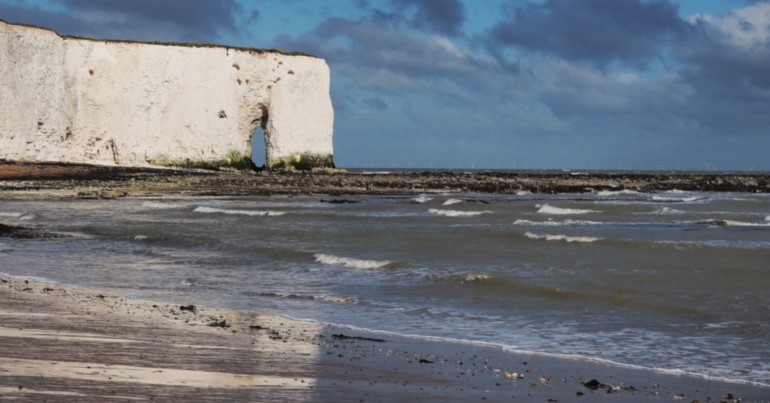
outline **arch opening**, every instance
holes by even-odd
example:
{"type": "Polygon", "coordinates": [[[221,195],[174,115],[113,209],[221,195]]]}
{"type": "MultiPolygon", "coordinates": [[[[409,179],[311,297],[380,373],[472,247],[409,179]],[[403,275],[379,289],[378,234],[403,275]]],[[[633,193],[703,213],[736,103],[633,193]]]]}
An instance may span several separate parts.
{"type": "Polygon", "coordinates": [[[264,130],[262,127],[258,126],[254,131],[252,135],[251,146],[251,160],[253,169],[258,171],[263,170],[266,166],[266,150],[264,138],[264,130]]]}
{"type": "Polygon", "coordinates": [[[266,131],[268,120],[268,113],[267,109],[264,105],[260,105],[260,115],[251,123],[258,123],[251,136],[251,154],[252,168],[258,172],[267,168],[267,142],[266,131]]]}

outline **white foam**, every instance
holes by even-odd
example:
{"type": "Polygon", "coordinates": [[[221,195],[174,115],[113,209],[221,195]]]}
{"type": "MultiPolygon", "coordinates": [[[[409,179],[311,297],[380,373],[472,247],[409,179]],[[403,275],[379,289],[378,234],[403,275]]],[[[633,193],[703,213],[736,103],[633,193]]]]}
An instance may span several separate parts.
{"type": "Polygon", "coordinates": [[[462,280],[465,282],[471,282],[486,281],[491,279],[492,277],[490,275],[477,273],[466,273],[462,276],[462,280]]]}
{"type": "Polygon", "coordinates": [[[336,256],[327,254],[318,253],[314,255],[317,262],[327,265],[343,266],[349,268],[365,270],[370,269],[376,269],[385,267],[393,263],[392,261],[382,260],[383,261],[373,260],[367,260],[336,256]]]}
{"type": "Polygon", "coordinates": [[[417,197],[412,199],[413,201],[417,203],[422,204],[426,203],[434,199],[431,198],[423,195],[417,197]]]}
{"type": "Polygon", "coordinates": [[[519,196],[531,195],[532,193],[531,191],[525,190],[520,190],[516,192],[516,195],[519,196]]]}
{"type": "Polygon", "coordinates": [[[684,203],[698,201],[704,198],[696,196],[682,197],[669,197],[656,195],[652,197],[652,201],[665,202],[673,202],[684,203]]]}
{"type": "Polygon", "coordinates": [[[140,241],[142,240],[146,240],[150,237],[143,235],[136,235],[134,238],[134,240],[140,241]]]}
{"type": "Polygon", "coordinates": [[[535,205],[538,209],[538,213],[544,214],[561,215],[575,215],[582,214],[595,213],[598,211],[583,209],[579,209],[563,208],[552,206],[548,204],[541,205],[535,205]]]}
{"type": "MultiPolygon", "coordinates": [[[[595,226],[604,225],[612,225],[618,223],[606,222],[591,221],[581,220],[573,220],[569,219],[561,221],[555,221],[551,220],[543,221],[534,221],[522,219],[517,219],[519,220],[514,221],[514,225],[542,226],[586,226],[591,225],[595,226]]],[[[634,225],[634,223],[624,223],[630,225],[634,225]]]]}
{"type": "Polygon", "coordinates": [[[540,235],[528,232],[523,235],[531,239],[543,240],[552,241],[562,241],[570,243],[576,242],[577,243],[590,243],[595,242],[601,240],[601,238],[591,237],[570,236],[557,234],[558,235],[540,235]]]}
{"type": "Polygon", "coordinates": [[[30,212],[25,212],[19,216],[19,220],[23,220],[27,221],[37,219],[38,217],[38,215],[34,213],[30,212]]]}
{"type": "Polygon", "coordinates": [[[15,218],[21,220],[33,220],[39,217],[38,216],[38,215],[34,213],[30,212],[0,212],[0,217],[15,218]]]}
{"type": "Polygon", "coordinates": [[[315,297],[315,299],[328,302],[339,303],[356,303],[360,302],[359,298],[355,297],[348,297],[333,295],[322,295],[315,297]]]}
{"type": "Polygon", "coordinates": [[[450,217],[470,217],[482,215],[491,213],[491,211],[465,211],[451,210],[433,209],[429,209],[429,213],[436,215],[450,217]]]}
{"type": "Polygon", "coordinates": [[[538,226],[559,226],[564,225],[563,222],[553,221],[534,221],[523,219],[516,219],[513,224],[515,225],[538,226]]]}
{"type": "Polygon", "coordinates": [[[224,209],[201,206],[199,206],[193,212],[208,213],[216,213],[234,215],[261,216],[280,216],[286,214],[285,212],[270,211],[254,210],[238,210],[224,209]]]}
{"type": "Polygon", "coordinates": [[[462,203],[462,200],[458,199],[448,199],[442,204],[445,206],[447,206],[462,203]]]}
{"type": "Polygon", "coordinates": [[[672,214],[685,214],[685,212],[681,210],[674,209],[669,207],[661,207],[650,213],[653,214],[669,215],[672,214]]]}
{"type": "Polygon", "coordinates": [[[727,226],[750,227],[770,227],[770,223],[755,223],[738,221],[730,220],[720,220],[719,223],[727,226]]]}
{"type": "Polygon", "coordinates": [[[614,191],[606,190],[605,190],[597,192],[597,195],[603,197],[608,197],[622,195],[635,195],[640,193],[637,191],[630,190],[626,189],[623,190],[614,191]]]}
{"type": "Polygon", "coordinates": [[[177,203],[173,203],[153,201],[146,201],[142,203],[142,208],[155,209],[170,209],[183,208],[187,207],[186,205],[177,203]]]}

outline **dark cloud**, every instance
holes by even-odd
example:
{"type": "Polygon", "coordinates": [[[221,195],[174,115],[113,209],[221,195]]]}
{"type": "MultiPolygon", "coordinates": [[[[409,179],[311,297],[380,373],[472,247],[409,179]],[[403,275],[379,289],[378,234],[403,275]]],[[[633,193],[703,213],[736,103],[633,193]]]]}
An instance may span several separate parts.
{"type": "Polygon", "coordinates": [[[212,35],[224,29],[235,30],[236,26],[235,14],[241,11],[241,7],[233,0],[161,0],[55,0],[61,4],[77,12],[99,11],[109,14],[126,16],[127,19],[134,19],[138,21],[149,21],[170,23],[190,30],[199,35],[212,35]]]}
{"type": "MultiPolygon", "coordinates": [[[[384,27],[398,28],[407,27],[423,32],[451,36],[462,36],[461,28],[465,20],[465,9],[463,3],[458,0],[391,0],[389,9],[374,8],[369,11],[368,21],[384,27]]],[[[358,3],[363,7],[368,7],[369,3],[358,3]]]]}
{"type": "Polygon", "coordinates": [[[770,65],[770,2],[758,2],[747,7],[733,10],[724,17],[699,16],[692,19],[687,39],[679,44],[676,52],[681,66],[678,73],[682,84],[687,86],[690,92],[688,109],[693,117],[710,129],[726,136],[759,136],[766,137],[770,126],[770,75],[767,70],[770,65]]]}
{"type": "Polygon", "coordinates": [[[530,51],[552,54],[571,61],[587,62],[600,66],[606,66],[615,61],[637,66],[645,66],[651,58],[660,54],[662,42],[669,38],[675,38],[681,34],[685,24],[678,16],[678,7],[666,0],[643,1],[639,0],[548,0],[541,4],[526,2],[515,8],[515,13],[511,20],[499,23],[492,28],[488,37],[491,48],[512,47],[530,51]]]}
{"type": "Polygon", "coordinates": [[[444,94],[452,89],[453,85],[466,85],[465,80],[477,80],[477,86],[488,80],[480,72],[496,69],[496,63],[469,51],[458,48],[450,41],[440,37],[421,35],[393,29],[371,22],[354,21],[333,16],[321,24],[313,31],[295,40],[287,36],[277,38],[278,47],[304,51],[322,56],[354,85],[359,88],[390,93],[420,92],[430,90],[444,94]]]}
{"type": "Polygon", "coordinates": [[[413,27],[429,32],[438,33],[448,35],[459,35],[465,18],[465,12],[464,5],[458,0],[394,0],[397,9],[402,12],[407,12],[414,8],[414,14],[408,19],[413,27]]]}
{"type": "MultiPolygon", "coordinates": [[[[53,0],[61,6],[53,9],[61,11],[50,11],[26,2],[18,2],[7,4],[0,4],[0,10],[6,19],[18,22],[47,26],[62,34],[92,36],[105,38],[174,41],[202,41],[209,42],[228,32],[232,33],[238,30],[238,15],[242,10],[236,0],[160,0],[53,0]]],[[[249,15],[251,20],[258,17],[258,13],[249,15]]]]}
{"type": "Polygon", "coordinates": [[[735,10],[720,19],[706,16],[696,17],[692,23],[687,40],[681,43],[677,53],[683,64],[681,73],[684,80],[694,88],[709,94],[714,98],[724,99],[729,98],[746,102],[770,103],[770,75],[768,71],[770,64],[770,1],[735,10]]]}
{"type": "Polygon", "coordinates": [[[84,23],[74,16],[68,14],[57,12],[52,12],[33,5],[28,5],[22,2],[15,2],[11,4],[0,2],[0,19],[8,22],[28,24],[39,26],[55,30],[61,33],[72,33],[74,27],[81,26],[84,23]]]}

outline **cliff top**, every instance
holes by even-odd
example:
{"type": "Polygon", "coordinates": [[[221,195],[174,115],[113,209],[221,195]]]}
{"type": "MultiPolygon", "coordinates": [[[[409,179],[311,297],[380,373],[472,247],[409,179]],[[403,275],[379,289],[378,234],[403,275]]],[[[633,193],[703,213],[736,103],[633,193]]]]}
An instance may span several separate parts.
{"type": "Polygon", "coordinates": [[[148,41],[144,41],[127,39],[114,39],[96,38],[74,35],[63,35],[50,28],[23,23],[13,23],[0,19],[0,23],[37,29],[45,30],[53,33],[64,39],[72,39],[111,43],[144,44],[164,46],[191,47],[232,49],[260,54],[274,53],[288,56],[302,56],[316,58],[320,58],[319,56],[297,51],[287,51],[275,48],[257,48],[238,46],[225,45],[210,43],[180,42],[148,41]]]}

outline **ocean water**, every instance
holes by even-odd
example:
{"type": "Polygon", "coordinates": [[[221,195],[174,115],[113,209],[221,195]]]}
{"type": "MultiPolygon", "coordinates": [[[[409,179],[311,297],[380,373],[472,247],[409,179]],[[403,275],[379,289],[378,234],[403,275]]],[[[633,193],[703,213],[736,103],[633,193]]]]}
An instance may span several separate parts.
{"type": "Polygon", "coordinates": [[[564,356],[770,386],[770,194],[666,192],[647,194],[623,191],[549,195],[529,194],[506,195],[462,194],[404,196],[167,198],[149,199],[34,201],[0,201],[0,223],[38,226],[72,235],[66,239],[0,240],[0,273],[110,289],[132,296],[212,307],[234,308],[409,335],[498,344],[509,350],[564,356]]]}

